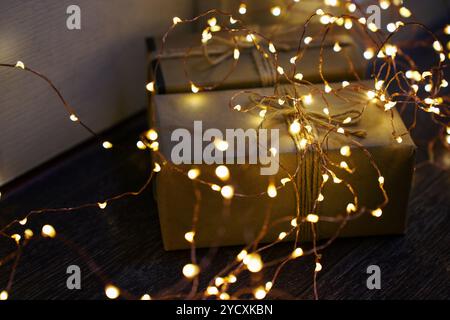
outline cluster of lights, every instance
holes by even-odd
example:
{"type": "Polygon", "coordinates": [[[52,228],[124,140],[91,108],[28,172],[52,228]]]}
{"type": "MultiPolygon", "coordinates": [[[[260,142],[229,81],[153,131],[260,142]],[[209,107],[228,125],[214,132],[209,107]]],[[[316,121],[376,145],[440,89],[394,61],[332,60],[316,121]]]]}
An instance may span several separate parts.
{"type": "MultiPolygon", "coordinates": [[[[250,253],[243,249],[237,256],[237,260],[251,273],[258,273],[263,269],[264,264],[260,253],[256,251],[250,253]]],[[[353,20],[346,17],[335,17],[325,13],[321,8],[316,11],[321,24],[326,25],[334,23],[348,30],[352,29],[356,20],[364,26],[368,22],[363,17],[353,20]]],[[[214,283],[205,289],[205,295],[218,297],[223,300],[231,299],[230,295],[221,289],[227,284],[236,282],[237,278],[233,273],[225,277],[216,277],[214,283]]],[[[366,90],[369,100],[378,99],[384,102],[384,109],[388,111],[395,107],[398,102],[389,100],[384,93],[385,80],[376,80],[375,85],[375,90],[366,90]]],[[[365,59],[370,60],[375,57],[394,59],[398,53],[398,47],[388,43],[379,50],[369,47],[362,53],[365,59]]],[[[410,70],[405,73],[405,77],[413,82],[419,83],[427,78],[431,81],[424,85],[424,90],[431,93],[435,87],[432,81],[432,74],[428,71],[421,73],[417,70],[410,70]]],[[[140,140],[135,144],[138,149],[144,150],[148,148],[154,152],[158,151],[158,133],[152,129],[145,133],[145,139],[140,140]]],[[[233,199],[235,191],[233,184],[220,185],[208,183],[212,190],[221,194],[226,203],[233,199]]],[[[202,33],[202,43],[206,44],[213,37],[213,33],[223,29],[218,24],[217,18],[213,17],[207,20],[208,26],[202,33]]],[[[388,9],[392,4],[398,7],[399,15],[405,18],[411,17],[412,13],[400,1],[379,0],[380,6],[383,10],[388,9]]],[[[425,111],[440,115],[440,110],[437,106],[443,103],[442,98],[434,96],[424,99],[425,111]]],[[[294,218],[289,222],[293,228],[297,228],[304,222],[315,224],[319,222],[320,218],[317,214],[309,213],[303,218],[294,218]]],[[[312,126],[296,120],[289,125],[289,132],[293,135],[298,135],[304,131],[310,134],[312,130],[312,126]]],[[[182,274],[189,280],[195,279],[201,271],[199,266],[195,263],[188,263],[182,269],[182,274]]],[[[253,289],[254,299],[264,299],[272,288],[274,282],[270,281],[253,289]]],[[[230,171],[224,164],[216,167],[215,174],[219,180],[226,184],[230,179],[230,171]]],[[[105,288],[105,296],[110,299],[116,299],[120,297],[121,293],[119,288],[109,283],[105,288]]],[[[322,185],[331,179],[336,184],[344,183],[343,179],[339,178],[333,171],[327,169],[326,173],[322,173],[322,185]]],[[[43,237],[50,238],[56,237],[56,229],[52,226],[47,224],[42,227],[41,233],[43,237]]],[[[271,198],[277,197],[279,188],[272,180],[268,185],[265,193],[271,198]]],[[[441,62],[445,60],[444,46],[437,40],[431,45],[438,54],[441,62]]],[[[33,235],[33,231],[26,229],[23,236],[17,233],[10,236],[19,245],[23,237],[29,240],[33,235]]],[[[185,173],[189,179],[197,181],[202,174],[199,168],[192,168],[185,173]]],[[[389,23],[386,28],[389,32],[394,33],[405,24],[401,21],[389,23]]],[[[290,11],[283,7],[275,6],[270,9],[270,13],[277,17],[290,11]]],[[[195,246],[195,229],[184,233],[185,240],[195,246]]],[[[313,103],[312,93],[299,97],[305,107],[313,103]]],[[[358,207],[356,199],[353,203],[348,203],[345,211],[349,214],[357,212],[358,207]]],[[[340,146],[340,154],[344,157],[351,157],[351,149],[349,145],[340,146]]],[[[295,259],[305,254],[302,248],[298,247],[290,253],[290,258],[295,259]]],[[[228,143],[224,141],[214,141],[215,147],[219,150],[224,151],[228,149],[228,143]]],[[[384,204],[371,211],[372,216],[378,218],[382,216],[384,204]]],[[[194,94],[206,89],[195,84],[191,80],[190,85],[191,90],[194,94]]],[[[152,81],[146,85],[146,89],[152,94],[156,93],[156,83],[152,81]]],[[[166,162],[154,162],[153,172],[160,172],[166,162]]],[[[353,2],[345,2],[346,9],[351,13],[355,12],[357,8],[353,2]]],[[[312,142],[302,137],[299,141],[299,148],[304,149],[312,142]]],[[[234,47],[232,54],[233,60],[238,60],[242,54],[238,47],[234,47]]],[[[238,10],[239,14],[244,15],[248,12],[246,3],[240,3],[238,10]]],[[[274,55],[278,52],[273,42],[268,41],[268,51],[274,55]]],[[[339,161],[339,167],[351,173],[352,171],[346,161],[339,161]]],[[[378,181],[380,188],[384,191],[385,178],[379,172],[378,181]]],[[[340,6],[340,1],[326,0],[323,3],[327,6],[340,6]]],[[[337,53],[342,51],[342,44],[336,41],[333,46],[333,51],[337,53]]],[[[295,184],[290,177],[280,179],[282,188],[291,182],[295,184]]],[[[324,80],[324,93],[330,93],[335,90],[324,80]]],[[[256,36],[250,32],[246,36],[246,41],[255,43],[256,36]]],[[[279,75],[286,75],[287,71],[282,67],[276,64],[276,70],[279,75]]],[[[104,140],[101,145],[106,149],[113,149],[113,143],[104,140]]],[[[373,32],[379,32],[377,26],[373,23],[368,23],[367,28],[373,32]]],[[[315,273],[322,271],[322,266],[317,257],[315,264],[315,273]]],[[[80,122],[79,117],[74,113],[70,113],[69,118],[72,122],[80,122]]],[[[283,240],[289,235],[284,231],[279,233],[276,241],[283,240]]],[[[173,26],[186,22],[178,17],[173,17],[173,26]]],[[[303,73],[296,72],[293,77],[297,81],[303,81],[303,73]]],[[[310,35],[303,39],[304,44],[310,45],[314,40],[310,35]]],[[[25,64],[19,61],[13,66],[26,71],[25,64]]],[[[334,131],[342,135],[348,133],[341,127],[337,126],[334,131]]],[[[450,127],[446,127],[446,142],[450,145],[450,127]]],[[[105,209],[109,202],[103,201],[96,204],[101,209],[105,209]]],[[[287,103],[283,96],[276,100],[281,107],[287,103]]],[[[8,296],[8,291],[1,291],[0,300],[6,300],[8,296]]],[[[267,108],[262,108],[258,114],[263,118],[267,115],[267,108]]],[[[298,54],[289,60],[295,66],[299,58],[298,54]]],[[[324,107],[322,112],[330,118],[330,111],[329,107],[324,107]]],[[[325,200],[325,195],[319,193],[316,201],[321,202],[325,200]]],[[[439,88],[448,86],[448,82],[442,78],[439,88]]],[[[237,111],[243,111],[242,105],[238,104],[232,108],[237,111]]],[[[140,300],[151,300],[150,294],[144,294],[140,300]]],[[[342,81],[342,88],[346,88],[351,84],[347,81],[342,81]]],[[[230,16],[229,20],[232,25],[239,21],[230,16]]],[[[341,123],[346,124],[351,122],[352,118],[348,117],[341,123]]],[[[417,92],[419,86],[415,83],[410,86],[417,92]]],[[[19,222],[22,226],[27,223],[27,217],[19,222]]],[[[450,34],[450,25],[445,28],[445,34],[450,34]]],[[[403,138],[397,135],[396,140],[400,144],[403,138]]],[[[269,151],[274,154],[278,153],[277,149],[269,151]]],[[[300,1],[294,0],[295,4],[300,1]]],[[[263,57],[268,58],[266,53],[263,57]]]]}

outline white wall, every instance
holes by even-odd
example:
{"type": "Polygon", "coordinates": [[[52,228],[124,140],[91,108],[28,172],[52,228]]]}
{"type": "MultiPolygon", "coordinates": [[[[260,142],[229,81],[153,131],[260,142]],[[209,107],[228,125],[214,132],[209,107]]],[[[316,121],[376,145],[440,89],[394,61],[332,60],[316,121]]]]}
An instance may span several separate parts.
{"type": "MultiPolygon", "coordinates": [[[[192,13],[192,0],[0,0],[0,63],[14,63],[20,59],[27,65],[49,76],[85,121],[97,131],[103,130],[145,107],[146,55],[145,36],[162,34],[171,23],[173,16],[191,17],[192,13]],[[81,7],[82,30],[69,31],[66,26],[66,9],[71,3],[81,7]]],[[[69,120],[60,103],[42,80],[20,71],[0,68],[0,186],[57,155],[89,137],[82,129],[69,120]]]]}

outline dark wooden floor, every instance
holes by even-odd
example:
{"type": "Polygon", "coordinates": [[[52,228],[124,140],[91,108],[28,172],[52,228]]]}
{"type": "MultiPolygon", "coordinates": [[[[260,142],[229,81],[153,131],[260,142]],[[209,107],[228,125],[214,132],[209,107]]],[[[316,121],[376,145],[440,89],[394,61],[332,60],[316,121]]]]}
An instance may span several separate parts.
{"type": "MultiPolygon", "coordinates": [[[[189,251],[165,252],[162,247],[157,210],[149,187],[141,196],[120,201],[110,205],[105,210],[87,209],[71,213],[46,214],[32,220],[29,225],[36,231],[46,222],[54,225],[59,235],[58,239],[50,240],[37,237],[24,250],[10,295],[10,299],[104,299],[104,281],[112,281],[132,295],[139,296],[147,292],[155,296],[167,293],[167,288],[174,288],[181,276],[180,270],[189,260],[189,251]],[[82,289],[73,291],[66,289],[66,268],[71,264],[80,265],[82,272],[82,289]],[[104,275],[103,279],[97,277],[98,272],[104,275]]],[[[450,299],[450,173],[432,166],[424,166],[417,170],[409,210],[409,221],[406,235],[395,237],[377,237],[338,240],[324,252],[323,261],[324,268],[318,278],[319,297],[325,299],[450,299]],[[371,291],[366,288],[366,267],[372,264],[380,265],[382,273],[382,289],[371,291]]],[[[142,113],[116,129],[108,139],[127,148],[105,152],[94,143],[88,143],[21,184],[0,201],[0,226],[32,209],[44,207],[74,206],[104,198],[126,191],[138,189],[144,182],[150,171],[148,152],[137,150],[135,143],[139,134],[146,129],[146,117],[142,113]]],[[[280,298],[312,299],[312,260],[307,259],[287,264],[274,291],[280,298]]],[[[214,266],[207,272],[211,275],[233,257],[240,248],[223,248],[212,258],[214,266]]],[[[0,266],[0,292],[6,286],[12,263],[0,266]]],[[[0,243],[0,253],[3,257],[14,249],[13,242],[2,239],[0,243]]],[[[272,249],[270,256],[275,257],[288,252],[291,246],[283,244],[272,249]]],[[[199,250],[199,257],[206,255],[207,251],[199,250]]],[[[177,292],[181,292],[185,283],[181,282],[177,292]]]]}

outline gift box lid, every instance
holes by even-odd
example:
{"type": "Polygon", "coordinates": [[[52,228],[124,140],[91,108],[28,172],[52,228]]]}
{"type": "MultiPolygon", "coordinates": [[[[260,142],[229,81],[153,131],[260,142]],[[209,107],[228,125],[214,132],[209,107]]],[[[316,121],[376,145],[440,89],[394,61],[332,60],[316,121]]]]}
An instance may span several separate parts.
{"type": "MultiPolygon", "coordinates": [[[[234,59],[230,58],[225,59],[220,63],[211,66],[202,54],[196,54],[185,59],[186,52],[202,52],[201,45],[201,33],[169,36],[164,46],[164,55],[156,69],[156,58],[163,44],[150,37],[147,41],[149,53],[149,81],[155,80],[158,93],[173,93],[190,92],[190,80],[202,87],[220,84],[217,89],[253,88],[265,86],[264,82],[261,78],[260,64],[258,60],[260,55],[255,55],[251,49],[242,49],[236,66],[233,70],[234,59]]],[[[367,63],[363,56],[363,50],[356,36],[348,34],[336,28],[334,33],[330,32],[323,44],[323,74],[329,81],[348,80],[353,80],[358,77],[364,79],[366,74],[367,63]],[[333,52],[333,45],[338,41],[342,48],[342,52],[333,52]]],[[[303,79],[310,82],[322,82],[318,69],[320,57],[322,36],[314,36],[320,33],[322,26],[313,25],[307,28],[307,35],[313,36],[313,41],[305,49],[305,44],[301,44],[304,51],[303,57],[296,62],[298,72],[303,73],[303,79]]],[[[297,54],[299,36],[302,32],[297,29],[288,34],[278,36],[274,43],[275,47],[283,47],[286,49],[278,50],[278,64],[287,70],[291,67],[290,59],[297,54]]],[[[212,45],[208,49],[213,57],[227,51],[234,49],[223,45],[212,45]]],[[[271,26],[270,28],[273,32],[280,26],[271,26]]]]}

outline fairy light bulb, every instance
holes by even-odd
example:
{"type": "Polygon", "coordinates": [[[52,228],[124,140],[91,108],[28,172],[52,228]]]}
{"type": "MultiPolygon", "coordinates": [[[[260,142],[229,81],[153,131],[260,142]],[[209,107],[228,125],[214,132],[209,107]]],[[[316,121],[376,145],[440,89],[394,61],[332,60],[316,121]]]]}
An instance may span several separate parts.
{"type": "Polygon", "coordinates": [[[324,91],[327,93],[330,93],[332,90],[331,86],[328,84],[327,83],[324,87],[324,91]]]}
{"type": "Polygon", "coordinates": [[[207,295],[214,296],[212,295],[217,295],[219,292],[218,288],[214,286],[208,286],[206,290],[207,295]]]}
{"type": "Polygon", "coordinates": [[[4,301],[8,299],[8,292],[5,290],[4,290],[0,292],[0,300],[4,301]]]}
{"type": "Polygon", "coordinates": [[[77,116],[75,114],[71,114],[69,118],[70,118],[71,121],[76,122],[79,120],[77,116]]]}
{"type": "Polygon", "coordinates": [[[232,186],[228,185],[221,188],[221,194],[225,199],[229,200],[233,198],[234,194],[234,188],[232,186]]]}
{"type": "Polygon", "coordinates": [[[365,17],[362,17],[358,19],[358,22],[363,25],[364,25],[368,22],[367,21],[365,17]]]}
{"type": "Polygon", "coordinates": [[[21,239],[21,236],[18,234],[15,234],[11,235],[11,238],[16,241],[16,242],[18,245],[21,239]]]}
{"type": "Polygon", "coordinates": [[[378,28],[376,24],[372,22],[367,25],[367,26],[369,30],[373,32],[377,32],[378,30],[378,28]]]}
{"type": "Polygon", "coordinates": [[[381,90],[383,86],[384,82],[383,80],[378,80],[380,81],[376,81],[375,86],[376,90],[381,90]]]}
{"type": "Polygon", "coordinates": [[[333,181],[335,184],[339,184],[343,181],[336,176],[333,176],[333,181]]]}
{"type": "Polygon", "coordinates": [[[17,61],[17,63],[15,65],[16,68],[25,69],[25,64],[21,61],[17,61]]]}
{"type": "Polygon", "coordinates": [[[247,10],[247,7],[245,3],[241,3],[239,7],[239,13],[242,15],[246,14],[247,10]]]}
{"type": "Polygon", "coordinates": [[[139,150],[144,150],[146,149],[146,145],[140,140],[138,141],[137,141],[136,145],[139,150]]]}
{"type": "Polygon", "coordinates": [[[303,249],[299,247],[298,247],[292,252],[291,256],[294,258],[297,258],[303,255],[304,253],[303,249]]]}
{"type": "Polygon", "coordinates": [[[254,290],[254,295],[255,299],[260,300],[264,299],[266,296],[267,292],[266,292],[264,287],[258,287],[258,288],[254,290]]]}
{"type": "Polygon", "coordinates": [[[200,174],[200,170],[196,168],[194,168],[189,170],[187,176],[188,174],[189,179],[193,180],[197,178],[200,174]]]}
{"type": "Polygon", "coordinates": [[[296,64],[297,56],[292,57],[290,59],[290,63],[292,64],[296,64]]]}
{"type": "Polygon", "coordinates": [[[280,181],[283,186],[284,186],[289,182],[292,180],[289,178],[282,178],[280,181]]]}
{"type": "Polygon", "coordinates": [[[139,299],[142,301],[147,301],[152,300],[150,295],[149,294],[145,294],[139,299]]]}
{"type": "Polygon", "coordinates": [[[230,176],[230,172],[228,168],[224,165],[220,165],[215,169],[215,173],[217,177],[223,181],[224,181],[228,180],[230,176]]]}
{"type": "Polygon", "coordinates": [[[275,16],[280,16],[281,14],[281,8],[279,6],[275,6],[270,9],[272,10],[270,10],[272,15],[275,16]]]}
{"type": "Polygon", "coordinates": [[[441,44],[438,40],[437,40],[433,42],[433,46],[434,50],[439,52],[443,50],[443,48],[441,44]]]}
{"type": "Polygon", "coordinates": [[[388,31],[392,33],[393,31],[394,33],[397,28],[396,24],[392,23],[389,23],[386,27],[388,31]]]}
{"type": "Polygon", "coordinates": [[[248,254],[249,253],[245,250],[242,250],[237,256],[237,260],[239,261],[243,261],[248,254]]]}
{"type": "Polygon", "coordinates": [[[404,17],[407,18],[411,17],[412,13],[411,12],[408,8],[404,7],[401,7],[399,10],[399,14],[404,17]]]}
{"type": "Polygon", "coordinates": [[[340,154],[343,156],[349,157],[351,154],[351,150],[349,146],[347,145],[340,147],[340,154]]]}
{"type": "Polygon", "coordinates": [[[304,138],[302,138],[299,143],[300,150],[301,148],[302,150],[305,149],[308,144],[308,140],[304,138]]]}
{"type": "Polygon", "coordinates": [[[350,18],[346,18],[348,19],[345,19],[344,27],[345,29],[350,30],[352,28],[353,24],[352,20],[350,18]]]}
{"type": "Polygon", "coordinates": [[[319,220],[319,216],[315,214],[308,214],[306,217],[306,221],[310,222],[311,223],[317,223],[319,220]]]}
{"type": "Polygon", "coordinates": [[[53,226],[47,224],[42,227],[42,231],[41,232],[43,237],[54,238],[56,235],[56,231],[53,226]]]}
{"type": "Polygon", "coordinates": [[[195,277],[200,273],[200,269],[198,265],[190,263],[191,264],[187,264],[183,267],[182,272],[185,277],[189,279],[191,279],[195,277]]]}
{"type": "Polygon", "coordinates": [[[284,69],[280,66],[277,67],[277,72],[281,75],[285,74],[284,73],[284,69]]]}
{"type": "Polygon", "coordinates": [[[289,130],[292,135],[295,135],[299,133],[301,129],[301,126],[298,120],[296,120],[292,122],[289,127],[289,130]]]}
{"type": "Polygon", "coordinates": [[[298,218],[293,218],[290,223],[293,228],[294,226],[294,228],[298,226],[297,219],[298,218]]]}
{"type": "Polygon", "coordinates": [[[216,184],[212,184],[211,187],[212,190],[217,192],[221,191],[221,187],[220,186],[216,184]]]}
{"type": "Polygon", "coordinates": [[[280,240],[280,241],[284,239],[287,235],[287,233],[285,232],[281,232],[278,236],[278,240],[280,240]]]}
{"type": "Polygon", "coordinates": [[[333,49],[335,52],[339,52],[343,49],[342,48],[339,43],[340,42],[336,42],[333,47],[333,49]]]}
{"type": "Polygon", "coordinates": [[[302,97],[303,102],[307,105],[311,105],[313,101],[312,95],[310,94],[306,95],[302,97]]]}
{"type": "Polygon", "coordinates": [[[104,141],[102,144],[103,148],[105,149],[109,149],[113,148],[113,144],[112,143],[108,141],[104,141]]]}
{"type": "Polygon", "coordinates": [[[120,289],[115,286],[111,284],[110,284],[105,287],[105,294],[107,297],[108,298],[113,300],[118,298],[120,295],[120,289]]]}
{"type": "Polygon", "coordinates": [[[26,217],[24,218],[23,219],[19,221],[19,224],[23,226],[27,223],[28,219],[26,217]]]}
{"type": "Polygon", "coordinates": [[[26,239],[31,239],[34,235],[33,231],[31,229],[27,229],[24,231],[24,235],[26,239]]]}
{"type": "Polygon", "coordinates": [[[155,162],[153,171],[156,172],[160,172],[161,170],[161,166],[157,163],[155,162]]]}
{"type": "Polygon", "coordinates": [[[259,114],[260,117],[263,118],[266,116],[267,111],[268,110],[264,109],[260,111],[259,114]]]}
{"type": "Polygon", "coordinates": [[[277,190],[276,186],[272,183],[270,183],[267,189],[267,193],[270,198],[275,198],[277,195],[277,190]]]}
{"type": "Polygon", "coordinates": [[[390,4],[390,1],[388,0],[380,0],[379,3],[379,4],[381,8],[381,9],[385,10],[389,8],[390,4]]]}
{"type": "Polygon", "coordinates": [[[150,129],[150,130],[146,132],[146,138],[149,140],[154,141],[158,139],[158,134],[154,129],[150,129]]]}
{"type": "Polygon", "coordinates": [[[326,25],[330,23],[331,21],[331,17],[328,15],[323,15],[319,18],[321,19],[319,20],[321,24],[326,25]]]}
{"type": "Polygon", "coordinates": [[[176,25],[181,22],[183,21],[178,17],[174,17],[173,20],[172,19],[174,25],[176,25]]]}
{"type": "Polygon", "coordinates": [[[233,57],[235,60],[238,60],[240,56],[240,52],[239,49],[235,48],[234,50],[233,57]]]}
{"type": "Polygon", "coordinates": [[[207,22],[210,27],[213,27],[217,25],[217,21],[216,17],[213,17],[209,19],[208,20],[207,22]]]}
{"type": "Polygon", "coordinates": [[[216,138],[213,143],[214,143],[215,148],[222,152],[226,151],[229,147],[229,143],[227,141],[220,139],[216,138]]]}
{"type": "Polygon", "coordinates": [[[316,273],[321,271],[322,270],[322,266],[321,263],[317,262],[316,261],[315,270],[316,273]]]}
{"type": "Polygon", "coordinates": [[[152,81],[150,82],[146,85],[147,92],[148,91],[153,93],[155,90],[155,83],[156,82],[152,81]]]}
{"type": "Polygon", "coordinates": [[[232,17],[230,17],[229,20],[230,24],[234,24],[238,21],[232,17]]]}
{"type": "Polygon", "coordinates": [[[348,203],[346,207],[346,212],[349,214],[353,212],[356,212],[356,206],[352,203],[348,203]]]}
{"type": "Polygon", "coordinates": [[[376,97],[376,93],[373,91],[369,90],[368,92],[367,90],[367,94],[366,92],[368,98],[371,100],[375,98],[376,97]]]}
{"type": "Polygon", "coordinates": [[[276,49],[273,43],[271,41],[268,46],[270,52],[272,53],[276,53],[276,49]]]}
{"type": "Polygon", "coordinates": [[[356,6],[354,3],[347,3],[347,7],[348,11],[352,13],[355,12],[357,7],[356,6]]]}
{"type": "Polygon", "coordinates": [[[188,243],[193,243],[195,235],[195,232],[194,231],[190,231],[186,233],[185,233],[184,237],[186,241],[190,242],[188,243]]]}
{"type": "Polygon", "coordinates": [[[301,81],[303,78],[303,74],[301,73],[296,73],[294,77],[295,79],[301,81]]]}
{"type": "Polygon", "coordinates": [[[342,84],[342,88],[344,88],[350,85],[351,84],[347,81],[343,81],[342,84]]]}
{"type": "Polygon", "coordinates": [[[200,90],[200,88],[195,85],[195,84],[191,82],[191,90],[194,94],[199,92],[200,90]]]}
{"type": "Polygon", "coordinates": [[[378,208],[376,209],[371,212],[372,216],[376,217],[378,217],[376,218],[381,217],[382,213],[382,209],[380,208],[378,208]]]}
{"type": "Polygon", "coordinates": [[[374,50],[370,48],[369,48],[364,51],[363,55],[366,60],[369,60],[373,58],[375,53],[374,54],[374,50]]]}
{"type": "Polygon", "coordinates": [[[348,117],[344,119],[342,123],[345,124],[349,124],[352,120],[352,118],[350,117],[348,117]]]}
{"type": "Polygon", "coordinates": [[[304,43],[307,45],[311,43],[313,39],[311,38],[313,37],[308,36],[304,38],[304,43]]]}
{"type": "Polygon", "coordinates": [[[263,263],[261,257],[258,253],[251,253],[246,256],[243,261],[249,271],[253,273],[256,273],[262,270],[263,266],[263,263]]]}
{"type": "Polygon", "coordinates": [[[328,108],[326,107],[324,108],[323,109],[323,113],[328,116],[330,113],[328,108]]]}
{"type": "Polygon", "coordinates": [[[107,202],[100,202],[96,204],[98,205],[98,207],[103,210],[104,209],[107,207],[107,202]]]}
{"type": "Polygon", "coordinates": [[[268,283],[267,281],[264,287],[266,291],[270,291],[272,289],[273,285],[273,284],[270,280],[268,283]]]}
{"type": "Polygon", "coordinates": [[[383,176],[380,176],[378,179],[378,181],[380,185],[384,185],[385,179],[383,176]]]}
{"type": "Polygon", "coordinates": [[[329,175],[327,174],[323,174],[322,177],[323,182],[326,183],[329,179],[329,175]]]}
{"type": "Polygon", "coordinates": [[[403,138],[400,136],[399,135],[396,139],[396,142],[400,144],[403,142],[403,138]]]}
{"type": "Polygon", "coordinates": [[[320,193],[317,199],[318,202],[322,202],[324,199],[324,195],[321,193],[320,193]]]}

